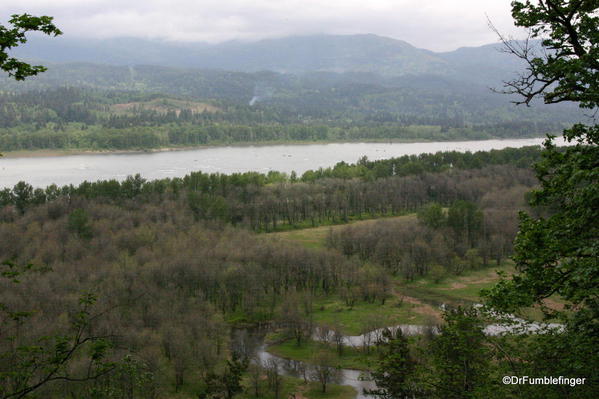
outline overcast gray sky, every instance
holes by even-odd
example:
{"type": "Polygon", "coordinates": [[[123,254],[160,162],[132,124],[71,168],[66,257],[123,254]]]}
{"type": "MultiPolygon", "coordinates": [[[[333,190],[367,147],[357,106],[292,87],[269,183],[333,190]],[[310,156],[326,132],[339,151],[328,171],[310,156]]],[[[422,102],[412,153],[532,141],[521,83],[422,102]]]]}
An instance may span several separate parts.
{"type": "Polygon", "coordinates": [[[10,14],[27,12],[36,15],[42,14],[54,16],[58,26],[65,32],[65,36],[102,38],[122,36],[181,41],[219,42],[236,39],[245,40],[323,33],[338,34],[372,33],[404,40],[416,46],[436,51],[448,51],[464,46],[475,46],[493,42],[497,39],[487,26],[487,15],[501,31],[516,36],[523,36],[512,24],[510,13],[510,0],[1,0],[0,5],[0,21],[5,22],[10,14]]]}

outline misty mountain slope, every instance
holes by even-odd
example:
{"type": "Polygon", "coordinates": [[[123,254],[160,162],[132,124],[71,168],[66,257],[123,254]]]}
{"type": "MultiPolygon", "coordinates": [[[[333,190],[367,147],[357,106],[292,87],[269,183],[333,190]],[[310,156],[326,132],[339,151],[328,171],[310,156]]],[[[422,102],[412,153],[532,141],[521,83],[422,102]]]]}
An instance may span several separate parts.
{"type": "Polygon", "coordinates": [[[327,34],[317,36],[295,37],[264,40],[253,43],[228,43],[205,50],[199,53],[207,58],[198,61],[198,66],[246,71],[272,70],[282,72],[328,71],[337,72],[355,71],[360,72],[374,72],[385,75],[398,75],[430,72],[439,68],[446,69],[446,63],[429,51],[418,49],[403,41],[371,35],[332,36],[327,34]]]}
{"type": "Polygon", "coordinates": [[[290,37],[249,42],[229,42],[213,45],[198,43],[179,43],[126,38],[101,40],[75,39],[61,37],[55,38],[32,36],[26,45],[15,49],[14,54],[23,58],[54,62],[87,62],[117,65],[154,65],[187,68],[221,69],[244,72],[254,72],[264,70],[293,73],[321,71],[336,72],[369,72],[387,76],[397,76],[419,74],[449,75],[478,81],[518,69],[518,63],[510,56],[497,51],[498,44],[472,48],[465,48],[446,53],[437,53],[417,48],[403,41],[369,34],[361,35],[319,35],[290,37]]]}
{"type": "Polygon", "coordinates": [[[439,53],[436,55],[446,61],[451,67],[450,75],[457,79],[471,82],[475,82],[489,86],[498,87],[502,81],[511,79],[518,75],[525,67],[524,62],[516,57],[503,51],[503,44],[491,44],[478,47],[463,47],[451,52],[439,53]]]}

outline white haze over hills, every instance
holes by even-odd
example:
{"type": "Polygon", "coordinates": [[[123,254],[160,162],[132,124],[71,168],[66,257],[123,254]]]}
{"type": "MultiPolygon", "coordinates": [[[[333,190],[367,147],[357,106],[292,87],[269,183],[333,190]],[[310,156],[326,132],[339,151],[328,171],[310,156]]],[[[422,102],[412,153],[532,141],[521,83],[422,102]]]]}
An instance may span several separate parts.
{"type": "Polygon", "coordinates": [[[3,0],[0,5],[0,22],[11,14],[27,12],[36,15],[52,15],[67,38],[104,39],[126,37],[188,43],[221,43],[232,40],[245,42],[273,38],[327,34],[349,35],[370,33],[407,41],[418,47],[436,51],[451,51],[464,46],[477,46],[494,41],[496,37],[487,25],[487,17],[504,33],[522,37],[521,32],[513,26],[510,10],[510,0],[481,1],[477,0],[344,0],[201,0],[3,0]]]}

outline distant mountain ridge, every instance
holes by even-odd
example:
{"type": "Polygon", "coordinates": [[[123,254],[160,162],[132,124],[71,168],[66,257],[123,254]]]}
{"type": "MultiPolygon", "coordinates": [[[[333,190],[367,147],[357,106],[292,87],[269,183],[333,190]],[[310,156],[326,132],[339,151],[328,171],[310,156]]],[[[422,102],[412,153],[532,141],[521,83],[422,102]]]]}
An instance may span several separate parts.
{"type": "Polygon", "coordinates": [[[355,35],[326,35],[298,36],[249,42],[234,41],[218,44],[166,42],[127,38],[99,40],[83,39],[31,37],[27,43],[14,51],[15,56],[52,62],[86,62],[116,65],[153,65],[186,68],[218,69],[242,72],[273,71],[285,73],[324,72],[359,72],[374,73],[389,77],[395,76],[431,74],[451,77],[461,80],[474,80],[478,83],[498,82],[508,74],[521,69],[518,60],[500,52],[500,43],[478,47],[462,48],[451,52],[439,53],[417,48],[404,41],[370,34],[355,35]]]}

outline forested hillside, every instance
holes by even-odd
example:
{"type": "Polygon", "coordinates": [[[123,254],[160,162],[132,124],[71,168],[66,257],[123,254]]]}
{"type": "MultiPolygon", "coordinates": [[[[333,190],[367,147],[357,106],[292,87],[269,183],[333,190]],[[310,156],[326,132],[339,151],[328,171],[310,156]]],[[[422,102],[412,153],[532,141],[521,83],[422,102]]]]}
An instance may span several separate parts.
{"type": "Polygon", "coordinates": [[[530,109],[515,106],[494,96],[483,89],[468,91],[456,84],[447,85],[423,78],[390,82],[354,83],[350,78],[339,75],[314,75],[301,78],[267,73],[250,75],[220,72],[187,72],[150,67],[136,68],[134,82],[129,68],[89,66],[82,65],[61,70],[68,76],[74,76],[79,69],[84,77],[70,81],[86,87],[52,87],[52,71],[43,76],[47,84],[41,79],[15,91],[10,84],[0,95],[0,151],[46,149],[136,149],[233,143],[255,143],[308,141],[433,140],[480,139],[499,137],[533,137],[558,131],[578,116],[578,112],[567,107],[550,112],[541,106],[530,109]]]}

